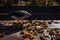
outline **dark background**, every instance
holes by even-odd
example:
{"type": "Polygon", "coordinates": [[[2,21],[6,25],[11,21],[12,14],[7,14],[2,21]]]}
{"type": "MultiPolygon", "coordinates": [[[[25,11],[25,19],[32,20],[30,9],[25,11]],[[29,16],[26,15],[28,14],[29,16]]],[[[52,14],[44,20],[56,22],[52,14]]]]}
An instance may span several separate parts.
{"type": "Polygon", "coordinates": [[[39,7],[35,6],[30,6],[26,7],[25,5],[25,7],[17,6],[0,6],[0,13],[9,13],[20,10],[25,10],[32,14],[31,18],[28,19],[38,19],[45,20],[43,19],[50,20],[59,20],[60,18],[60,14],[59,16],[60,12],[60,7],[56,6],[55,7],[51,6],[39,6],[41,7],[37,6],[39,7]]]}

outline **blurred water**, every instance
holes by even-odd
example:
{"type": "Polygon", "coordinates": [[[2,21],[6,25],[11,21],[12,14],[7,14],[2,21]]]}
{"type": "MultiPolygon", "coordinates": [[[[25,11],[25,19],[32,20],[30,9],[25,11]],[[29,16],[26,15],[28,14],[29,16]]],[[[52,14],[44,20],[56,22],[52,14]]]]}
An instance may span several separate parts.
{"type": "Polygon", "coordinates": [[[53,28],[60,28],[60,23],[55,24],[57,23],[53,23],[47,27],[52,29],[53,28]]]}

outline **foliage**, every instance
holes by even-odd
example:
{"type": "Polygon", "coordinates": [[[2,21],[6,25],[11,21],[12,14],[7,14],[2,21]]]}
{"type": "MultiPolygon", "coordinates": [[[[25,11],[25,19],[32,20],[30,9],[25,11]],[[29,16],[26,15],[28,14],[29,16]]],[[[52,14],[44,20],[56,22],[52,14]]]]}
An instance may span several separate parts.
{"type": "Polygon", "coordinates": [[[58,3],[54,0],[26,0],[28,1],[20,0],[16,0],[18,1],[14,3],[14,0],[13,1],[11,0],[9,1],[2,1],[1,0],[0,5],[2,4],[3,5],[11,5],[24,6],[56,6],[57,4],[58,3]]]}
{"type": "Polygon", "coordinates": [[[53,0],[29,0],[23,4],[25,4],[25,6],[56,6],[57,4],[58,3],[53,0]]]}

